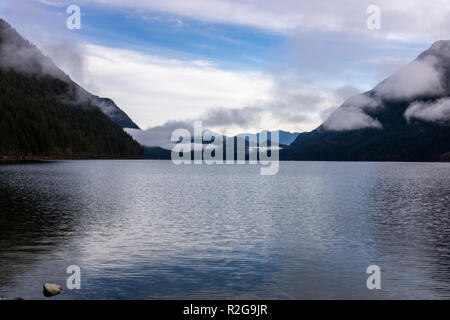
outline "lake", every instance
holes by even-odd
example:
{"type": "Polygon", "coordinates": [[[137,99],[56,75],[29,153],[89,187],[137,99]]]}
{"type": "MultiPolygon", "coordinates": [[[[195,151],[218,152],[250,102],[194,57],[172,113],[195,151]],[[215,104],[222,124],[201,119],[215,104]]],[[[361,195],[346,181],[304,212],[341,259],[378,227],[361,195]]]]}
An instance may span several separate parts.
{"type": "Polygon", "coordinates": [[[65,291],[52,299],[365,299],[450,299],[450,164],[396,163],[281,162],[279,173],[273,176],[261,176],[257,165],[189,165],[175,166],[169,161],[144,161],[68,161],[0,166],[0,295],[8,298],[43,299],[42,286],[45,282],[63,284],[65,291]],[[66,268],[75,264],[81,268],[81,290],[66,289],[66,268]],[[366,268],[374,264],[381,268],[381,290],[368,290],[366,268]]]}

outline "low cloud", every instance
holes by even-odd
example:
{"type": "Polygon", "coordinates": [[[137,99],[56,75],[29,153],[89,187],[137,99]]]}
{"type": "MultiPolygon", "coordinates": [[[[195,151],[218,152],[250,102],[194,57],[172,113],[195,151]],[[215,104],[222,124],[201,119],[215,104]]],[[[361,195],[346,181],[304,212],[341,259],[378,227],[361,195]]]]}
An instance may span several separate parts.
{"type": "MultiPolygon", "coordinates": [[[[85,47],[78,39],[76,33],[68,30],[65,26],[66,15],[56,15],[49,12],[34,3],[24,0],[15,0],[4,2],[4,10],[8,13],[6,17],[8,22],[26,39],[33,43],[32,47],[26,47],[18,48],[17,43],[3,49],[3,54],[7,57],[8,65],[18,71],[32,73],[42,73],[65,78],[67,74],[78,83],[84,84],[87,77],[86,73],[85,56],[85,47]],[[27,63],[20,62],[25,58],[27,63]],[[56,69],[60,68],[63,72],[56,69]]],[[[58,6],[62,6],[63,2],[47,1],[39,1],[48,5],[58,6]]]]}
{"type": "Polygon", "coordinates": [[[147,130],[141,130],[137,129],[125,128],[124,130],[134,138],[139,143],[144,146],[150,147],[154,147],[158,146],[163,148],[170,149],[172,146],[171,139],[171,135],[174,130],[182,128],[189,130],[192,134],[193,130],[193,122],[183,121],[169,121],[162,125],[154,127],[147,130]]]}
{"type": "Polygon", "coordinates": [[[445,91],[442,82],[442,76],[436,66],[437,59],[433,56],[429,56],[422,59],[414,61],[381,83],[374,89],[377,94],[386,99],[410,99],[423,96],[432,96],[441,94],[445,91]]]}
{"type": "Polygon", "coordinates": [[[356,130],[368,128],[373,128],[382,129],[382,125],[378,120],[371,117],[366,111],[372,111],[382,107],[382,102],[376,97],[371,97],[366,93],[354,96],[345,101],[336,111],[334,111],[324,123],[323,128],[329,131],[341,131],[356,130]]]}
{"type": "Polygon", "coordinates": [[[382,107],[382,102],[379,98],[375,96],[371,96],[367,93],[363,94],[361,94],[353,96],[348,99],[343,103],[343,107],[351,107],[358,108],[365,111],[370,111],[375,110],[381,107],[382,107]]]}
{"type": "MultiPolygon", "coordinates": [[[[369,93],[354,96],[344,102],[343,105],[330,115],[323,125],[323,129],[335,131],[354,130],[366,128],[382,128],[382,124],[370,115],[375,111],[384,106],[384,100],[409,100],[421,97],[432,97],[444,94],[445,90],[443,82],[443,75],[438,67],[439,59],[433,54],[421,55],[418,59],[417,59],[382,82],[369,93]]],[[[417,102],[411,105],[405,113],[405,117],[409,120],[414,117],[424,120],[435,121],[446,117],[447,108],[447,104],[445,100],[440,100],[436,103],[430,104],[417,102]]]]}
{"type": "Polygon", "coordinates": [[[410,105],[406,111],[404,115],[408,122],[413,118],[433,122],[446,122],[450,120],[450,98],[443,98],[433,102],[415,102],[410,105]]]}
{"type": "MultiPolygon", "coordinates": [[[[183,128],[189,130],[192,134],[194,121],[198,120],[202,121],[204,129],[210,129],[214,131],[224,133],[225,129],[230,130],[236,134],[241,133],[246,128],[251,129],[258,128],[275,130],[281,128],[285,128],[287,122],[297,125],[304,123],[308,130],[312,123],[316,123],[317,111],[326,108],[332,113],[336,108],[328,106],[334,105],[354,94],[360,92],[356,87],[345,86],[329,91],[318,88],[308,88],[304,86],[297,88],[292,82],[286,83],[274,80],[273,100],[241,108],[210,108],[198,116],[187,118],[182,121],[167,121],[162,125],[143,130],[126,129],[140,144],[147,146],[157,146],[169,149],[174,145],[170,142],[171,133],[176,129],[183,128]]],[[[377,127],[376,123],[370,120],[369,116],[361,116],[362,112],[352,112],[353,124],[345,123],[338,125],[341,120],[337,119],[335,124],[330,122],[330,127],[335,127],[341,130],[350,127],[377,127]]],[[[363,96],[355,96],[347,100],[347,106],[353,106],[357,108],[366,108],[370,111],[378,103],[375,99],[363,96]]]]}
{"type": "Polygon", "coordinates": [[[349,107],[345,108],[340,108],[333,113],[323,125],[324,129],[330,131],[344,131],[364,129],[371,128],[382,129],[382,124],[378,120],[374,119],[364,112],[362,109],[353,107],[349,107]]]}
{"type": "Polygon", "coordinates": [[[45,38],[41,38],[40,42],[43,48],[45,48],[45,54],[47,54],[61,70],[70,75],[73,80],[82,85],[85,85],[88,80],[88,77],[86,73],[86,63],[84,54],[85,48],[83,44],[74,38],[69,38],[61,36],[54,36],[53,39],[45,38]]]}
{"type": "Polygon", "coordinates": [[[1,43],[0,50],[0,67],[4,68],[13,69],[19,73],[49,75],[63,79],[65,76],[48,57],[42,54],[35,46],[19,36],[15,30],[9,27],[4,23],[0,22],[1,43]]]}
{"type": "MultiPolygon", "coordinates": [[[[378,70],[387,64],[391,65],[394,60],[398,63],[405,60],[390,57],[395,47],[395,54],[403,57],[416,55],[417,51],[398,46],[395,43],[377,38],[372,35],[364,36],[357,34],[352,36],[338,32],[310,32],[303,30],[299,30],[289,36],[289,40],[286,48],[281,55],[285,62],[280,66],[273,66],[274,82],[278,92],[275,92],[275,97],[284,103],[285,108],[280,114],[288,114],[287,118],[300,120],[295,127],[290,127],[291,130],[302,131],[312,130],[329,118],[343,102],[352,96],[354,101],[350,100],[346,103],[358,107],[362,105],[369,111],[373,107],[378,107],[378,101],[368,101],[368,96],[358,95],[358,94],[371,88],[382,79],[378,70]],[[382,56],[384,59],[375,59],[382,56]]],[[[374,122],[370,122],[369,126],[374,126],[374,122]]],[[[410,56],[406,59],[410,61],[410,56]]]]}
{"type": "Polygon", "coordinates": [[[247,127],[251,126],[261,121],[261,112],[264,110],[260,107],[248,107],[239,109],[216,108],[208,111],[199,117],[208,127],[234,127],[232,126],[247,127]]]}
{"type": "Polygon", "coordinates": [[[249,108],[236,109],[216,108],[208,111],[196,118],[192,118],[188,120],[180,121],[167,121],[162,125],[153,127],[146,130],[131,129],[127,128],[124,130],[142,145],[150,147],[158,146],[164,148],[169,149],[174,145],[171,141],[171,136],[174,130],[179,129],[187,129],[194,137],[194,130],[193,126],[195,121],[202,121],[203,130],[207,130],[212,127],[231,127],[235,126],[244,127],[252,125],[261,117],[261,109],[257,107],[247,107],[249,108]]]}
{"type": "MultiPolygon", "coordinates": [[[[361,90],[352,86],[347,85],[342,87],[341,87],[334,90],[334,95],[339,102],[344,101],[359,94],[361,90]]],[[[325,122],[338,108],[338,104],[336,104],[321,111],[320,114],[320,118],[322,122],[325,122]]]]}

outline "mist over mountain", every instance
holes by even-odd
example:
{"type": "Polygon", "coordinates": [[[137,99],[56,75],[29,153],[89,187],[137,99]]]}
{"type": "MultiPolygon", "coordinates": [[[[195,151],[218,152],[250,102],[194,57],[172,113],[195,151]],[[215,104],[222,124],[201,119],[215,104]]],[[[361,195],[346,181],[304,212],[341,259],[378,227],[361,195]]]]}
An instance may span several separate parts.
{"type": "Polygon", "coordinates": [[[70,77],[57,67],[50,58],[42,54],[40,50],[30,42],[23,38],[4,20],[0,19],[0,26],[2,41],[0,52],[2,58],[0,62],[0,68],[13,70],[22,74],[33,75],[44,75],[52,77],[68,83],[72,88],[74,95],[70,97],[72,102],[84,104],[88,102],[98,107],[115,122],[124,128],[139,128],[111,99],[98,97],[86,91],[80,86],[70,79],[70,77]]]}
{"type": "Polygon", "coordinates": [[[300,134],[294,142],[280,153],[282,160],[324,160],[365,161],[446,161],[450,159],[450,41],[438,41],[429,49],[418,56],[418,58],[379,84],[372,90],[348,99],[318,128],[310,132],[300,134]]]}
{"type": "Polygon", "coordinates": [[[114,101],[108,98],[104,98],[96,96],[88,92],[81,87],[75,83],[72,84],[77,87],[76,95],[77,101],[83,103],[90,103],[96,106],[114,122],[123,128],[139,129],[139,127],[133,122],[129,116],[116,105],[114,101]]]}
{"type": "Polygon", "coordinates": [[[65,157],[69,158],[90,157],[115,158],[130,157],[134,158],[143,156],[143,151],[139,144],[123,131],[121,126],[136,126],[111,100],[100,98],[90,94],[74,82],[37,48],[19,35],[7,22],[0,20],[0,157],[65,157]]]}

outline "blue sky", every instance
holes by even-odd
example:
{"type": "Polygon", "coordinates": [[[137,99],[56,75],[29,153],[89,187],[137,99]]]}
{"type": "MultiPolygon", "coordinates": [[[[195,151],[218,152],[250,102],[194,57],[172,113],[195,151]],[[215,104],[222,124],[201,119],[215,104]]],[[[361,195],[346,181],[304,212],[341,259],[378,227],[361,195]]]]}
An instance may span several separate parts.
{"type": "Polygon", "coordinates": [[[84,17],[83,21],[86,27],[81,32],[83,38],[87,41],[103,45],[133,49],[180,59],[206,59],[220,62],[222,67],[252,69],[264,67],[264,62],[269,60],[271,51],[283,43],[284,37],[280,35],[262,32],[256,29],[239,26],[209,23],[198,21],[188,18],[157,12],[149,12],[145,14],[133,13],[125,13],[120,10],[104,10],[94,6],[84,17]]]}
{"type": "Polygon", "coordinates": [[[5,0],[0,5],[0,15],[47,54],[76,81],[95,94],[110,97],[143,128],[159,126],[171,121],[204,120],[210,128],[218,130],[257,131],[264,129],[282,129],[294,131],[312,130],[346,99],[362,91],[370,89],[386,77],[407,64],[436,40],[445,38],[449,25],[447,17],[450,5],[445,0],[435,0],[430,5],[418,0],[370,1],[361,0],[321,1],[282,0],[278,1],[191,0],[187,1],[125,0],[68,1],[64,0],[5,0]],[[67,30],[65,23],[68,15],[65,11],[69,4],[78,4],[82,12],[82,30],[67,30]],[[366,29],[367,6],[374,3],[381,7],[382,29],[375,31],[366,29]]]}
{"type": "MultiPolygon", "coordinates": [[[[262,68],[271,57],[271,53],[284,43],[285,37],[280,34],[250,27],[229,24],[205,22],[182,16],[162,12],[152,11],[128,10],[91,3],[80,5],[82,13],[82,29],[76,32],[78,37],[85,42],[106,46],[129,49],[179,59],[205,59],[219,62],[223,68],[234,68],[253,69],[262,68]]],[[[49,6],[50,0],[43,3],[34,0],[33,5],[49,13],[62,24],[68,15],[62,15],[65,11],[66,6],[63,2],[55,1],[56,6],[49,6]]]]}

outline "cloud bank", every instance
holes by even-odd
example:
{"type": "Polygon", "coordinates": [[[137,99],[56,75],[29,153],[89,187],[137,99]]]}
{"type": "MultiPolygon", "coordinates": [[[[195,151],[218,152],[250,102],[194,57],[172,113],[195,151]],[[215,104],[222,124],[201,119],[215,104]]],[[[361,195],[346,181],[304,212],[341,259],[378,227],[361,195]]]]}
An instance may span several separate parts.
{"type": "Polygon", "coordinates": [[[324,129],[330,131],[345,131],[372,128],[382,129],[382,125],[378,120],[374,119],[368,115],[362,110],[358,108],[351,107],[349,108],[340,108],[333,113],[327,121],[323,125],[324,129]]]}
{"type": "Polygon", "coordinates": [[[150,129],[146,130],[142,130],[127,128],[123,129],[134,138],[139,143],[144,146],[153,147],[158,146],[166,149],[170,149],[173,145],[170,140],[172,132],[177,129],[182,128],[189,130],[189,132],[193,133],[193,122],[175,121],[168,121],[163,125],[154,127],[150,129]]]}
{"type": "Polygon", "coordinates": [[[430,96],[443,94],[445,90],[443,86],[442,76],[436,66],[437,59],[433,56],[428,56],[423,59],[416,60],[387,79],[380,84],[374,89],[377,94],[386,99],[410,99],[422,96],[430,96]]]}
{"type": "Polygon", "coordinates": [[[212,110],[210,117],[212,122],[217,122],[221,119],[226,120],[236,116],[236,121],[246,122],[233,111],[217,111],[223,107],[234,109],[244,106],[266,101],[270,98],[269,92],[273,82],[266,74],[259,72],[225,70],[217,68],[206,62],[201,64],[197,61],[171,59],[158,56],[145,54],[130,50],[120,49],[94,45],[87,45],[86,60],[91,82],[95,84],[94,88],[87,87],[92,91],[102,96],[110,97],[120,106],[126,106],[127,113],[143,128],[153,127],[170,119],[190,119],[198,117],[208,110],[212,110]]]}
{"type": "Polygon", "coordinates": [[[365,112],[375,110],[382,107],[382,102],[376,97],[371,97],[366,94],[361,94],[352,97],[345,101],[343,105],[336,110],[323,124],[323,129],[330,131],[341,131],[356,130],[370,128],[382,129],[382,125],[378,120],[373,118],[365,112]]]}
{"type": "Polygon", "coordinates": [[[416,119],[433,122],[446,122],[450,120],[450,98],[443,98],[433,102],[422,102],[418,101],[411,104],[406,111],[404,115],[408,122],[412,119],[416,119]]]}

